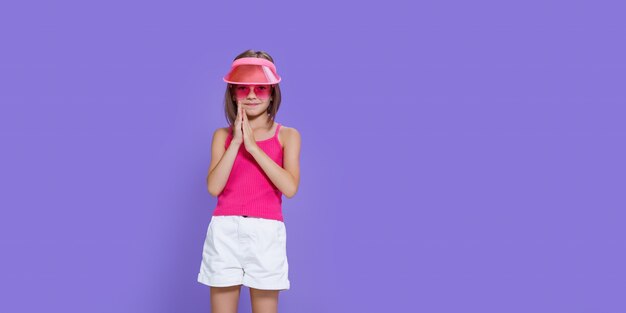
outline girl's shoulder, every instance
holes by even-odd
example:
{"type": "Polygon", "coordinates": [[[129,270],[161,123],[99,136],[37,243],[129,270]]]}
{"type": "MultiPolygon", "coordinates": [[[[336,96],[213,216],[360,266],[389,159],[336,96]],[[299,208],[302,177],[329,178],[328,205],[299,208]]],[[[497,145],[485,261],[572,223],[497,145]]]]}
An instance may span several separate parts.
{"type": "Polygon", "coordinates": [[[228,135],[230,131],[230,127],[221,127],[216,129],[215,128],[214,135],[228,135]]]}
{"type": "Polygon", "coordinates": [[[297,141],[299,144],[300,139],[300,135],[299,131],[295,128],[291,127],[281,124],[281,126],[279,130],[279,134],[278,134],[280,142],[285,144],[294,143],[292,142],[297,141]]]}
{"type": "Polygon", "coordinates": [[[224,145],[227,139],[230,134],[230,127],[222,127],[216,129],[213,134],[213,140],[218,143],[222,145],[224,145]]]}
{"type": "Polygon", "coordinates": [[[298,131],[296,128],[287,126],[283,124],[280,124],[280,128],[279,133],[287,134],[292,135],[290,134],[298,133],[298,131]]]}

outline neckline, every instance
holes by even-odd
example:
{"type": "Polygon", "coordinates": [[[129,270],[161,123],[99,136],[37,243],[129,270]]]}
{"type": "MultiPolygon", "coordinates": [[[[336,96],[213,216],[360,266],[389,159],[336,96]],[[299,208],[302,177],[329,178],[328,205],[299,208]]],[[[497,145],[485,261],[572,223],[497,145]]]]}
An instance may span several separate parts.
{"type": "Polygon", "coordinates": [[[268,141],[275,138],[276,136],[277,138],[278,133],[278,129],[280,124],[279,123],[275,123],[278,125],[276,125],[276,129],[272,137],[262,140],[256,141],[255,139],[255,142],[260,143],[258,142],[263,142],[268,141]]]}
{"type": "MultiPolygon", "coordinates": [[[[277,138],[278,134],[279,126],[280,128],[280,123],[276,122],[276,129],[272,137],[262,140],[255,140],[256,143],[269,141],[270,140],[276,138],[277,138]]],[[[229,132],[229,136],[232,137],[232,126],[229,132]]]]}

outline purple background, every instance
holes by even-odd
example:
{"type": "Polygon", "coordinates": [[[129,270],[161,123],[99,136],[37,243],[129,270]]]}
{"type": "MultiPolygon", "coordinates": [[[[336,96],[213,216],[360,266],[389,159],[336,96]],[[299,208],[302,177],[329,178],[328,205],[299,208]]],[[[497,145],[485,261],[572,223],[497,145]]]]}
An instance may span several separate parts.
{"type": "MultiPolygon", "coordinates": [[[[1,143],[0,260],[0,312],[209,312],[209,288],[197,282],[204,236],[216,201],[206,190],[205,179],[210,159],[210,143],[213,130],[226,125],[222,107],[225,74],[234,56],[247,49],[266,50],[274,57],[282,80],[283,102],[276,121],[298,129],[302,135],[301,184],[297,196],[283,201],[288,238],[291,289],[280,294],[280,312],[626,312],[626,269],[624,217],[626,181],[626,80],[624,3],[616,1],[450,1],[416,4],[410,1],[353,2],[142,1],[15,1],[0,4],[0,137],[1,143]]],[[[243,287],[239,312],[250,312],[249,289],[243,287]]]]}

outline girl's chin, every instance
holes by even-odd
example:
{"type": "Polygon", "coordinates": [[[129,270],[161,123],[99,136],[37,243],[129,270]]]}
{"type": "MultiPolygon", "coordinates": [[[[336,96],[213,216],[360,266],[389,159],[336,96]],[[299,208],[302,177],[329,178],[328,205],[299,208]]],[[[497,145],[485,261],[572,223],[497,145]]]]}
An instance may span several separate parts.
{"type": "Polygon", "coordinates": [[[254,108],[250,108],[252,109],[248,109],[244,110],[248,116],[257,116],[261,114],[262,113],[261,110],[256,109],[254,108]]]}
{"type": "Polygon", "coordinates": [[[254,106],[249,106],[245,105],[244,108],[246,111],[253,112],[258,111],[262,111],[262,108],[261,110],[260,105],[254,106]]]}

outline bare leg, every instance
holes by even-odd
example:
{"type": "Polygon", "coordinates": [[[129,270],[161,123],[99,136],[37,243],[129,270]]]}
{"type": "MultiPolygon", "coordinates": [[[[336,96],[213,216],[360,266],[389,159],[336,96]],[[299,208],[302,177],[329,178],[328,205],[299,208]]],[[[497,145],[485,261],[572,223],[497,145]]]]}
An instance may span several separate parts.
{"type": "Polygon", "coordinates": [[[210,299],[211,305],[211,313],[237,313],[238,304],[241,288],[242,285],[235,285],[237,286],[221,287],[210,287],[211,293],[210,299]]]}
{"type": "Polygon", "coordinates": [[[263,290],[259,289],[249,288],[252,306],[252,313],[278,313],[278,300],[279,290],[263,290]]]}

